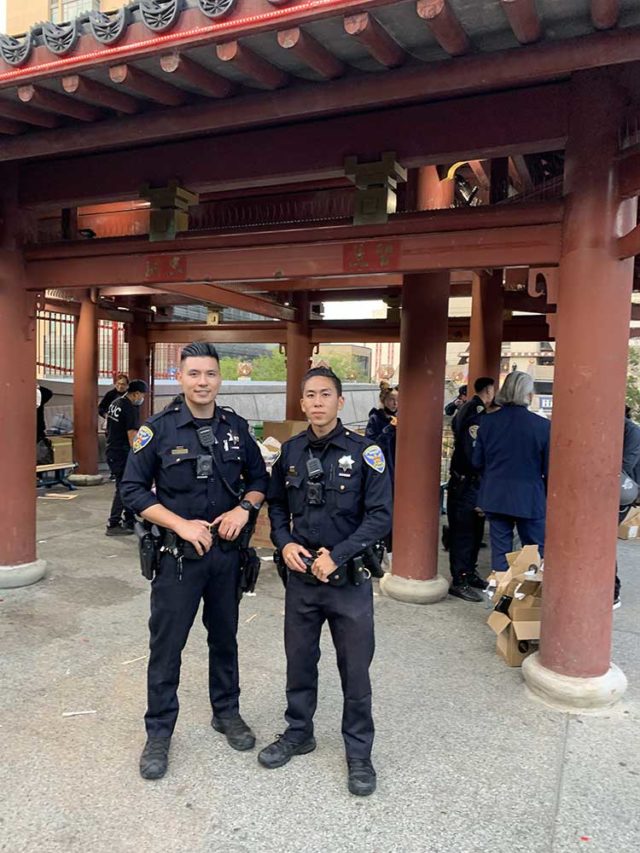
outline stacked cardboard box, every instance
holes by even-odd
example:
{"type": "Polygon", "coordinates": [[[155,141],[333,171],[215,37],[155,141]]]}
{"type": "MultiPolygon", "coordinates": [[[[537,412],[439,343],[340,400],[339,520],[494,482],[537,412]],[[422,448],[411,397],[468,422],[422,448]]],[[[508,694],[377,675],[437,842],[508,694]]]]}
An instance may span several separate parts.
{"type": "Polygon", "coordinates": [[[488,619],[488,624],[497,636],[496,650],[509,666],[520,666],[523,660],[536,649],[540,636],[542,581],[541,561],[537,546],[531,545],[507,555],[509,566],[506,572],[495,572],[488,578],[490,585],[488,592],[495,607],[488,619]]]}
{"type": "Polygon", "coordinates": [[[619,526],[618,531],[618,538],[626,540],[640,538],[640,507],[632,507],[627,516],[619,526]]]}

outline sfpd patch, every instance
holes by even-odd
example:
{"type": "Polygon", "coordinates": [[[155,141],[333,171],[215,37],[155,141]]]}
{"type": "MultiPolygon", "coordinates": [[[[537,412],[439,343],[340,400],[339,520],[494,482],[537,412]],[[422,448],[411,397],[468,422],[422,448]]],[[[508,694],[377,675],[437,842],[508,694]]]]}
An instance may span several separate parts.
{"type": "Polygon", "coordinates": [[[367,465],[379,473],[384,473],[386,467],[386,463],[384,455],[381,449],[378,445],[371,445],[363,451],[363,458],[367,465]]]}
{"type": "Polygon", "coordinates": [[[473,425],[469,427],[469,434],[474,441],[476,440],[478,432],[479,426],[477,425],[473,425]]]}
{"type": "Polygon", "coordinates": [[[132,448],[135,454],[147,446],[152,439],[154,434],[152,429],[148,425],[143,425],[138,431],[133,441],[132,448]]]}

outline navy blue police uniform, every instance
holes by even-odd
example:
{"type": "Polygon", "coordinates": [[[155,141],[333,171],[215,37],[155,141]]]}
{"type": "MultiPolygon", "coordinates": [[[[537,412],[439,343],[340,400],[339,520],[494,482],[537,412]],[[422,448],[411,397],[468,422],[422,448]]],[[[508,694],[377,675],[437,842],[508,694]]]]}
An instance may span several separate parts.
{"type": "Polygon", "coordinates": [[[311,575],[289,571],[286,588],[285,625],[285,647],[287,659],[287,707],[285,716],[288,726],[284,738],[295,744],[303,743],[313,736],[313,718],[316,709],[321,630],[324,622],[328,622],[336,652],[344,697],[342,729],[347,759],[369,759],[374,736],[369,668],[374,652],[373,602],[371,581],[364,576],[357,579],[365,581],[354,585],[348,562],[389,532],[391,525],[391,483],[384,455],[378,446],[339,424],[336,429],[323,439],[317,439],[311,428],[286,442],[274,467],[267,497],[274,545],[281,550],[289,543],[296,542],[311,550],[326,547],[337,567],[333,579],[344,585],[320,582],[311,575]],[[324,504],[310,505],[307,463],[311,456],[320,460],[324,473],[324,504]]]}
{"type": "Polygon", "coordinates": [[[478,555],[484,530],[484,517],[477,512],[480,483],[480,476],[472,463],[473,447],[481,419],[485,413],[485,407],[479,396],[475,395],[458,410],[454,423],[455,444],[450,466],[450,477],[447,488],[447,511],[449,530],[449,548],[450,570],[454,586],[466,585],[468,579],[476,574],[478,555]]]}
{"type": "Polygon", "coordinates": [[[372,441],[377,441],[382,432],[389,424],[394,415],[383,408],[372,408],[369,413],[369,417],[364,436],[372,441]]]}
{"type": "MultiPolygon", "coordinates": [[[[266,493],[268,475],[259,449],[249,432],[247,422],[235,413],[215,407],[213,419],[195,419],[183,398],[179,397],[162,412],[150,418],[138,431],[124,475],[121,488],[125,503],[138,514],[158,503],[183,518],[209,521],[237,506],[243,494],[252,491],[266,493]],[[211,426],[215,437],[214,453],[215,463],[204,476],[198,461],[205,453],[196,431],[203,426],[211,426]],[[155,482],[155,495],[150,489],[155,482]]],[[[207,631],[209,652],[209,694],[215,717],[221,720],[235,717],[239,712],[239,681],[237,643],[240,567],[239,550],[223,550],[217,541],[202,558],[178,560],[169,553],[162,553],[158,571],[151,584],[150,651],[148,670],[148,705],[145,720],[148,737],[170,738],[176,723],[179,706],[177,694],[182,653],[201,600],[204,599],[203,622],[207,631]]]]}
{"type": "Polygon", "coordinates": [[[490,535],[493,569],[501,572],[508,568],[506,556],[513,548],[513,529],[516,525],[522,545],[537,544],[541,554],[544,554],[546,497],[549,457],[550,421],[529,411],[526,407],[511,404],[484,416],[481,420],[472,454],[473,464],[483,474],[478,499],[479,505],[485,512],[490,522],[490,535]]]}
{"type": "Polygon", "coordinates": [[[131,402],[125,393],[113,399],[106,413],[106,459],[110,470],[115,480],[115,491],[107,527],[111,528],[119,526],[124,515],[124,525],[133,528],[134,514],[123,502],[121,492],[121,483],[130,450],[129,432],[138,430],[140,423],[140,409],[131,402]]]}

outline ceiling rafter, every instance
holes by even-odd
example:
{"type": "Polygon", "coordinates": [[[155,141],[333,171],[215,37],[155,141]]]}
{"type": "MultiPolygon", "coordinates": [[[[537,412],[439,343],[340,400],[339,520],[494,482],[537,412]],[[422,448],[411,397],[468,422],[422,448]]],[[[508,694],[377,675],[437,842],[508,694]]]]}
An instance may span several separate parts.
{"type": "Polygon", "coordinates": [[[468,52],[471,46],[469,38],[447,0],[418,0],[416,10],[418,15],[425,23],[443,50],[452,56],[459,56],[468,52]]]}
{"type": "Polygon", "coordinates": [[[406,54],[403,48],[395,41],[378,21],[366,11],[355,15],[345,16],[344,21],[344,28],[346,33],[356,39],[365,46],[373,58],[382,65],[388,68],[394,68],[403,64],[406,59],[406,54]]]}

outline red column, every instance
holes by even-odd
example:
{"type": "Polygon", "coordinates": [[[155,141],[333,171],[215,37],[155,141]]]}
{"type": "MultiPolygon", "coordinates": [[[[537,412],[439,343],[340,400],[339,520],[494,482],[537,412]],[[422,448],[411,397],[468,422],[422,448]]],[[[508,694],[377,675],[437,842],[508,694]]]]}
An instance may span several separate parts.
{"type": "Polygon", "coordinates": [[[0,363],[3,367],[2,390],[0,397],[0,467],[4,495],[0,541],[0,587],[21,586],[39,579],[44,573],[45,562],[36,563],[35,531],[36,509],[35,469],[36,465],[36,378],[35,298],[25,291],[26,278],[17,228],[21,218],[15,200],[15,179],[9,172],[0,173],[0,363]]]}
{"type": "Polygon", "coordinates": [[[502,269],[491,274],[484,272],[472,275],[472,309],[470,327],[470,352],[468,378],[469,394],[473,393],[473,383],[479,376],[490,376],[494,378],[497,386],[499,382],[503,325],[504,299],[502,287],[502,269]]]}
{"type": "Polygon", "coordinates": [[[98,475],[98,443],[97,430],[98,378],[97,307],[88,292],[81,300],[80,314],[77,320],[75,339],[74,383],[74,455],[78,464],[77,473],[83,475],[98,475]]]}
{"type": "Polygon", "coordinates": [[[544,693],[539,683],[550,673],[556,685],[586,679],[604,687],[597,702],[592,698],[592,685],[570,701],[577,706],[612,703],[624,690],[625,678],[610,662],[616,536],[633,261],[617,261],[614,243],[619,229],[626,230],[635,222],[635,203],[625,203],[621,211],[617,198],[616,160],[624,110],[624,97],[606,70],[574,75],[565,166],[565,221],[559,277],[556,360],[551,441],[551,465],[548,500],[541,650],[524,672],[533,692],[544,693]]]}
{"type": "Polygon", "coordinates": [[[400,371],[401,401],[396,453],[393,545],[393,574],[383,578],[383,591],[392,597],[417,603],[440,600],[448,591],[448,582],[437,574],[439,535],[439,499],[442,434],[442,419],[448,326],[449,271],[405,276],[402,293],[400,371]]]}
{"type": "MultiPolygon", "coordinates": [[[[147,336],[147,327],[145,315],[139,312],[134,312],[134,320],[128,327],[128,370],[130,379],[142,379],[150,387],[150,349],[147,336]]],[[[141,423],[149,416],[151,400],[151,396],[149,392],[145,397],[145,401],[141,410],[141,423]]]]}
{"type": "Polygon", "coordinates": [[[294,305],[297,310],[297,322],[287,322],[286,360],[287,368],[286,403],[286,420],[299,420],[303,419],[300,405],[302,380],[309,368],[312,351],[312,346],[309,329],[309,311],[308,294],[300,293],[295,296],[294,305]]]}

